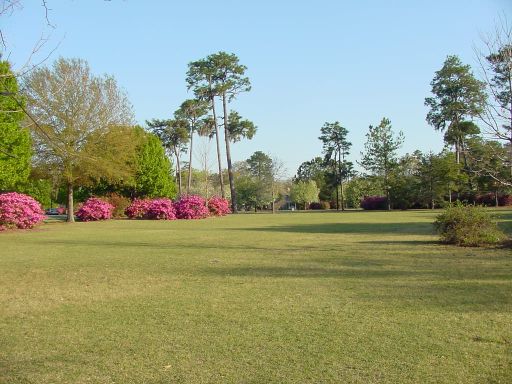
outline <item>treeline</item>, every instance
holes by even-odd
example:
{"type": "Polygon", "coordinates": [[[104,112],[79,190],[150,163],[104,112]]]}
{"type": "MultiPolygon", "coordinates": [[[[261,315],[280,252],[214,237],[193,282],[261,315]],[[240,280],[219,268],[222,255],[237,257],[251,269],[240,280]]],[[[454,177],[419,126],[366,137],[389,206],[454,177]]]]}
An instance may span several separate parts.
{"type": "Polygon", "coordinates": [[[194,173],[204,173],[205,197],[210,197],[214,193],[232,198],[232,211],[237,211],[233,163],[229,146],[244,138],[252,138],[256,131],[256,125],[228,107],[238,94],[250,90],[250,80],[244,75],[246,67],[240,64],[236,55],[220,52],[189,64],[186,79],[188,89],[193,91],[195,98],[185,100],[171,118],[155,119],[147,122],[146,129],[135,125],[132,105],[112,76],[94,76],[85,60],[60,58],[50,67],[36,68],[21,80],[13,74],[7,61],[0,62],[0,192],[16,191],[30,194],[47,207],[56,202],[68,206],[68,221],[73,221],[75,199],[82,201],[91,196],[109,196],[112,200],[160,197],[173,197],[191,194],[194,189],[203,189],[192,185],[194,173]],[[194,135],[215,138],[219,173],[212,187],[208,189],[214,175],[209,175],[209,165],[205,155],[202,172],[192,169],[194,135]],[[224,138],[227,172],[223,169],[221,155],[221,137],[224,138]],[[183,170],[181,158],[188,151],[188,166],[183,170]],[[229,179],[229,191],[225,192],[224,179],[229,179]],[[182,184],[186,174],[186,185],[182,184]]]}

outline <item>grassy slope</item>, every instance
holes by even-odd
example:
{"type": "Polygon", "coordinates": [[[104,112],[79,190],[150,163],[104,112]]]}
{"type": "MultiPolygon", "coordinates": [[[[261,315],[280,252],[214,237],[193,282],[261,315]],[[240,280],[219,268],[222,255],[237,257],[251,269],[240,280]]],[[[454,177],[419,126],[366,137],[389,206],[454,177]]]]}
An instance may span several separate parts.
{"type": "MultiPolygon", "coordinates": [[[[455,383],[512,382],[512,252],[508,249],[468,249],[436,244],[431,231],[432,212],[398,212],[295,213],[272,215],[238,215],[224,218],[182,222],[116,221],[99,223],[49,224],[36,231],[0,233],[0,382],[11,383],[209,383],[300,383],[309,382],[398,383],[455,383]]],[[[500,211],[508,233],[512,233],[512,211],[500,211]]]]}

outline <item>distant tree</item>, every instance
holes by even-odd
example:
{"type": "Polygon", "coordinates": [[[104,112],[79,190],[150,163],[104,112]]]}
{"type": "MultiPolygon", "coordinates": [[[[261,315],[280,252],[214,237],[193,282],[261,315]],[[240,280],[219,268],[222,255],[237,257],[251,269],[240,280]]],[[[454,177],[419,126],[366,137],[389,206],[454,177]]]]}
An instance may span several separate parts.
{"type": "Polygon", "coordinates": [[[73,190],[75,186],[88,184],[97,179],[116,180],[133,177],[133,168],[129,166],[135,154],[135,145],[132,135],[133,112],[126,96],[118,87],[114,78],[109,76],[96,77],[92,74],[86,61],[79,59],[61,59],[55,62],[52,68],[36,68],[27,77],[25,95],[30,113],[38,123],[34,125],[32,131],[36,146],[36,164],[43,165],[48,169],[59,174],[67,187],[68,221],[73,223],[73,190]]]}
{"type": "Polygon", "coordinates": [[[338,194],[338,186],[340,187],[341,193],[341,207],[342,211],[345,210],[344,181],[345,177],[347,176],[348,166],[345,158],[349,153],[352,143],[347,140],[348,130],[340,125],[337,121],[333,123],[325,123],[321,129],[321,135],[319,138],[322,142],[326,161],[333,161],[334,168],[335,182],[337,195],[336,204],[338,210],[340,200],[338,194]]]}
{"type": "Polygon", "coordinates": [[[260,151],[256,151],[246,161],[248,173],[251,175],[255,183],[258,187],[255,194],[257,205],[265,205],[272,202],[272,180],[273,176],[272,171],[272,160],[270,156],[260,151]]]}
{"type": "Polygon", "coordinates": [[[429,97],[425,99],[425,105],[430,108],[426,120],[431,125],[437,130],[446,131],[445,139],[448,138],[447,143],[451,143],[455,144],[456,162],[460,163],[460,155],[464,148],[464,140],[467,134],[464,128],[468,128],[468,125],[461,125],[465,120],[474,118],[482,113],[486,98],[484,91],[484,84],[473,76],[469,65],[463,65],[457,56],[448,56],[442,68],[436,72],[434,78],[431,83],[433,97],[429,97]]]}
{"type": "Polygon", "coordinates": [[[9,63],[6,61],[0,61],[0,191],[5,190],[13,189],[15,185],[26,181],[30,172],[31,143],[29,130],[22,128],[21,124],[25,117],[23,110],[25,102],[18,93],[19,89],[16,77],[12,73],[9,63]]]}
{"type": "Polygon", "coordinates": [[[403,142],[403,134],[401,131],[396,137],[393,133],[391,123],[389,119],[383,118],[378,126],[369,125],[369,132],[366,134],[367,140],[365,144],[365,153],[361,152],[361,165],[368,171],[382,180],[382,184],[385,190],[388,203],[388,209],[391,209],[390,188],[389,180],[392,170],[397,166],[397,155],[396,151],[400,148],[403,142]]]}
{"type": "Polygon", "coordinates": [[[290,197],[295,203],[303,204],[305,209],[307,209],[307,206],[312,202],[317,202],[318,198],[319,190],[315,182],[311,180],[307,182],[299,181],[291,185],[290,197]]]}
{"type": "Polygon", "coordinates": [[[192,89],[196,97],[200,100],[207,101],[212,112],[211,127],[211,137],[215,136],[216,142],[216,147],[219,181],[222,198],[225,198],[222,164],[221,158],[220,139],[216,110],[215,97],[220,96],[220,90],[215,82],[215,78],[217,69],[209,56],[208,58],[195,61],[188,64],[188,68],[186,80],[189,90],[192,89]]]}
{"type": "Polygon", "coordinates": [[[209,126],[210,120],[206,118],[206,116],[208,109],[208,103],[197,99],[190,99],[183,102],[180,107],[175,113],[175,118],[181,120],[187,120],[189,127],[189,148],[188,146],[189,156],[187,184],[187,194],[190,193],[192,177],[193,141],[194,133],[202,133],[206,131],[205,125],[209,126]]]}
{"type": "Polygon", "coordinates": [[[233,172],[230,144],[233,140],[231,135],[233,124],[230,124],[229,119],[231,117],[228,113],[228,103],[234,99],[239,93],[249,91],[251,88],[249,79],[245,76],[246,66],[239,64],[239,58],[234,54],[229,54],[225,52],[218,52],[207,57],[215,70],[214,81],[215,87],[218,91],[222,101],[226,157],[227,163],[232,205],[231,209],[233,213],[237,213],[236,198],[236,193],[233,172]]]}
{"type": "Polygon", "coordinates": [[[465,175],[460,172],[462,166],[456,163],[454,154],[445,150],[438,154],[430,152],[426,154],[421,154],[417,175],[418,175],[420,190],[417,194],[418,198],[422,199],[426,205],[433,209],[444,201],[446,195],[451,203],[451,194],[463,181],[465,175]]]}
{"type": "Polygon", "coordinates": [[[182,178],[181,163],[180,159],[181,153],[185,152],[187,147],[186,146],[189,140],[189,132],[188,121],[181,119],[172,119],[162,120],[154,119],[150,121],[145,121],[151,131],[160,139],[164,146],[176,160],[176,178],[178,181],[178,195],[182,196],[182,178]]]}
{"type": "Polygon", "coordinates": [[[136,150],[136,168],[134,180],[134,191],[133,196],[140,197],[163,197],[174,198],[176,195],[176,187],[172,175],[173,172],[172,165],[165,153],[161,140],[155,135],[145,132],[141,127],[136,128],[139,143],[136,150]]]}
{"type": "Polygon", "coordinates": [[[293,179],[293,181],[305,181],[314,180],[320,190],[319,196],[320,200],[330,200],[333,193],[332,184],[328,178],[327,173],[332,171],[330,164],[321,157],[315,157],[314,159],[302,163],[299,167],[296,174],[293,179]]]}
{"type": "Polygon", "coordinates": [[[508,149],[508,156],[509,172],[500,179],[494,181],[506,185],[512,185],[512,25],[509,24],[506,19],[502,19],[496,24],[494,33],[484,39],[485,51],[477,51],[477,56],[487,91],[488,97],[486,105],[483,111],[479,116],[484,124],[487,132],[494,140],[504,141],[508,149]]]}

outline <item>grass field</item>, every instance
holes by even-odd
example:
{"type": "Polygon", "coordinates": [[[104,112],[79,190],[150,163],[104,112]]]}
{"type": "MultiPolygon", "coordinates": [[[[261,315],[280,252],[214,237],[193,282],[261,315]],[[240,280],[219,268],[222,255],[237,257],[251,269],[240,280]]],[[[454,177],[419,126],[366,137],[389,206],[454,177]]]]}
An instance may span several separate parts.
{"type": "MultiPolygon", "coordinates": [[[[0,383],[512,383],[512,250],[461,248],[437,244],[431,225],[436,213],[425,211],[402,212],[337,212],[236,215],[215,219],[170,222],[121,220],[97,223],[47,224],[36,230],[0,233],[0,383]]],[[[512,235],[512,210],[500,210],[501,226],[512,235]]]]}

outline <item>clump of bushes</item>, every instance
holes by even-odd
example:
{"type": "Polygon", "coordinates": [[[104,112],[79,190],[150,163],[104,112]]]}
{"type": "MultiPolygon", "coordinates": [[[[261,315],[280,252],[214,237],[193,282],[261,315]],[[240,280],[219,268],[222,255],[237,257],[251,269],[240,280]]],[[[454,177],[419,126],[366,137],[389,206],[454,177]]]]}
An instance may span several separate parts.
{"type": "Polygon", "coordinates": [[[326,210],[330,209],[331,206],[329,202],[327,201],[322,201],[318,202],[313,202],[309,204],[309,209],[314,210],[326,210]]]}
{"type": "Polygon", "coordinates": [[[136,199],[131,202],[131,203],[124,211],[126,216],[131,219],[141,219],[145,218],[146,215],[150,204],[151,204],[151,200],[147,199],[136,199]]]}
{"type": "Polygon", "coordinates": [[[30,229],[45,219],[44,211],[39,203],[31,197],[27,195],[14,192],[0,194],[0,230],[19,228],[17,229],[30,229]]]}
{"type": "Polygon", "coordinates": [[[365,210],[383,210],[387,209],[387,198],[384,196],[367,196],[362,199],[359,206],[365,210]]]}
{"type": "Polygon", "coordinates": [[[496,222],[490,214],[482,206],[464,205],[460,203],[449,207],[435,219],[434,226],[436,230],[440,235],[442,241],[449,244],[455,244],[461,246],[480,246],[497,244],[505,240],[506,236],[497,226],[496,222]]]}
{"type": "Polygon", "coordinates": [[[165,198],[160,198],[158,199],[154,199],[149,202],[145,216],[145,218],[156,220],[176,220],[176,210],[174,204],[171,199],[165,198]]]}
{"type": "Polygon", "coordinates": [[[508,206],[512,205],[512,195],[504,194],[498,194],[496,197],[496,194],[492,192],[480,195],[477,195],[475,199],[475,203],[479,205],[490,206],[495,206],[497,202],[499,206],[508,206]]]}
{"type": "Polygon", "coordinates": [[[206,203],[205,199],[200,196],[194,195],[189,195],[181,198],[175,204],[176,211],[176,215],[178,219],[200,219],[205,218],[209,216],[209,209],[206,203]]]}
{"type": "Polygon", "coordinates": [[[208,201],[208,208],[211,216],[223,216],[228,214],[231,213],[230,204],[228,200],[218,196],[212,196],[208,201]]]}
{"type": "Polygon", "coordinates": [[[112,217],[115,218],[121,218],[126,216],[125,212],[127,208],[131,205],[131,200],[128,198],[120,195],[116,193],[111,193],[106,196],[106,200],[115,207],[112,213],[112,217]]]}
{"type": "Polygon", "coordinates": [[[98,198],[89,198],[80,208],[76,213],[79,220],[87,222],[88,221],[93,221],[106,220],[111,218],[114,206],[106,201],[102,200],[98,198]]]}

